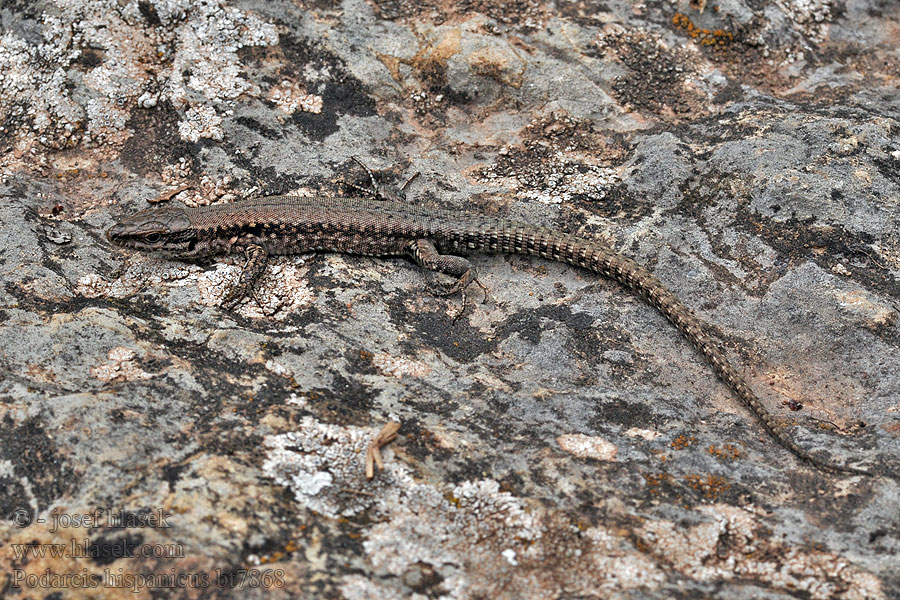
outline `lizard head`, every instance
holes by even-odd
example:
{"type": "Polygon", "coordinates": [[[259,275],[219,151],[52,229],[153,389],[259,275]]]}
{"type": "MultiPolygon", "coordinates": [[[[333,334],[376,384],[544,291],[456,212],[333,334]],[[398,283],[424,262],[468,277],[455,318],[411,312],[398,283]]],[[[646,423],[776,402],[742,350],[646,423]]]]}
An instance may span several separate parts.
{"type": "Polygon", "coordinates": [[[150,252],[156,252],[172,256],[189,257],[196,254],[195,248],[197,237],[196,231],[192,226],[185,206],[174,204],[166,206],[154,207],[139,212],[120,221],[107,231],[107,239],[118,246],[150,252]]]}

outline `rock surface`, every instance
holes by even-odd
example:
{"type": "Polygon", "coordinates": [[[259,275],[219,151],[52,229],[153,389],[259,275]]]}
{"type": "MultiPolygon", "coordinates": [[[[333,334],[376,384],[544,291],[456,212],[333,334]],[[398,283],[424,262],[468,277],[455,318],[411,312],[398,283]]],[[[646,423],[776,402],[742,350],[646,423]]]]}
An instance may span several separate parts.
{"type": "Polygon", "coordinates": [[[900,268],[900,8],[887,1],[558,2],[310,1],[62,0],[0,5],[0,480],[0,594],[5,598],[559,598],[884,599],[900,597],[900,328],[897,323],[900,268]],[[384,182],[412,181],[409,202],[481,211],[594,236],[644,264],[695,310],[798,443],[816,454],[871,470],[873,477],[838,477],[812,470],[779,447],[660,314],[617,285],[571,267],[520,257],[480,256],[473,259],[490,296],[454,322],[460,301],[423,292],[441,280],[406,261],[329,255],[275,259],[254,297],[229,313],[217,305],[240,269],[240,256],[200,265],[125,253],[108,246],[103,232],[118,219],[163,196],[198,205],[272,193],[340,194],[367,181],[350,156],[359,155],[384,182]],[[385,470],[366,482],[362,461],[369,443],[388,420],[401,422],[400,437],[384,449],[385,470]]]}

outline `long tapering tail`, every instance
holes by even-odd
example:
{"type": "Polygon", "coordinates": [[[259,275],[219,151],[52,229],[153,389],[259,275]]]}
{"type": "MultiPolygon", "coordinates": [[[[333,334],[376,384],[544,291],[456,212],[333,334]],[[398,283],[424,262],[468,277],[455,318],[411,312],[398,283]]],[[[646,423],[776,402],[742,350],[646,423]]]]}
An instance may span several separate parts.
{"type": "Polygon", "coordinates": [[[646,269],[636,262],[594,241],[569,235],[538,235],[534,246],[525,249],[527,253],[578,266],[616,280],[638,293],[661,312],[706,358],[720,378],[733,390],[736,395],[756,416],[768,434],[782,446],[802,460],[824,471],[831,473],[849,473],[861,475],[873,475],[867,471],[847,466],[839,465],[817,458],[798,445],[780,429],[774,417],[763,405],[735,368],[729,362],[715,340],[706,333],[704,325],[692,313],[668,288],[646,269]]]}

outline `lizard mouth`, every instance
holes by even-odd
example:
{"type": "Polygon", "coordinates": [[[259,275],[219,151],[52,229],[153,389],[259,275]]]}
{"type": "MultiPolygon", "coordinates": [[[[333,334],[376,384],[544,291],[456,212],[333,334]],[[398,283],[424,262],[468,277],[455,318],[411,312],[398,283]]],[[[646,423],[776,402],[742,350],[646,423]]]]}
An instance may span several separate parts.
{"type": "Polygon", "coordinates": [[[125,228],[122,223],[117,223],[110,228],[106,232],[106,237],[109,242],[118,245],[123,245],[125,240],[124,241],[125,228]]]}
{"type": "Polygon", "coordinates": [[[159,257],[176,258],[192,258],[198,256],[196,237],[192,234],[164,236],[158,233],[152,233],[140,235],[136,235],[128,229],[127,224],[121,223],[113,226],[106,233],[106,238],[112,245],[126,249],[150,253],[159,257]]]}
{"type": "Polygon", "coordinates": [[[111,243],[118,246],[146,251],[179,254],[185,252],[196,237],[196,233],[192,227],[186,207],[178,205],[152,207],[120,220],[107,230],[106,237],[111,243]]]}

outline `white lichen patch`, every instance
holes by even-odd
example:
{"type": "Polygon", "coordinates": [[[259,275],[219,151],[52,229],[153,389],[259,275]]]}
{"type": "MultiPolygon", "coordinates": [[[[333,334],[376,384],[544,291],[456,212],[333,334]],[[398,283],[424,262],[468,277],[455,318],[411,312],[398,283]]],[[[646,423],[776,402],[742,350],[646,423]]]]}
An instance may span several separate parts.
{"type": "Polygon", "coordinates": [[[91,376],[104,382],[145,380],[152,378],[153,374],[147,372],[140,368],[136,359],[135,352],[128,348],[119,346],[111,349],[107,354],[108,362],[90,369],[91,376]]]}
{"type": "Polygon", "coordinates": [[[45,21],[45,43],[36,45],[30,43],[10,32],[5,33],[0,40],[0,110],[0,121],[4,134],[10,135],[10,122],[27,121],[31,123],[32,132],[43,143],[56,148],[66,147],[76,144],[85,119],[85,108],[77,103],[68,94],[63,93],[67,80],[64,68],[77,58],[80,52],[74,48],[71,32],[63,31],[62,24],[59,19],[48,17],[45,21]]]}
{"type": "Polygon", "coordinates": [[[333,518],[353,516],[370,509],[406,476],[405,472],[391,460],[392,454],[389,447],[384,450],[386,467],[375,480],[367,483],[364,473],[364,458],[369,443],[378,433],[377,428],[343,427],[321,423],[310,417],[304,417],[300,430],[266,438],[267,458],[263,466],[264,472],[278,483],[292,490],[296,500],[303,507],[333,518]],[[366,492],[357,494],[353,491],[366,492]]]}
{"type": "Polygon", "coordinates": [[[710,519],[705,523],[688,527],[668,521],[648,521],[638,533],[643,544],[655,555],[686,576],[699,581],[716,581],[742,579],[758,581],[770,586],[817,600],[851,600],[880,599],[885,597],[877,577],[852,566],[847,559],[832,553],[795,547],[762,534],[767,528],[755,515],[736,507],[720,504],[699,508],[710,519]]]}
{"type": "Polygon", "coordinates": [[[833,17],[832,11],[833,0],[776,0],[776,2],[796,25],[804,33],[814,42],[821,42],[827,38],[830,23],[833,17]]]}
{"type": "MultiPolygon", "coordinates": [[[[513,180],[508,184],[517,189],[516,195],[520,198],[534,200],[546,204],[558,204],[571,201],[576,197],[597,201],[605,198],[608,190],[620,182],[620,171],[615,168],[586,164],[576,156],[570,156],[567,150],[561,149],[554,152],[543,160],[540,168],[523,170],[513,173],[508,173],[496,164],[488,166],[479,172],[479,179],[495,183],[501,183],[505,180],[513,180]]],[[[504,155],[511,153],[507,147],[498,152],[504,155]]]]}
{"type": "Polygon", "coordinates": [[[609,441],[597,436],[590,436],[582,434],[564,434],[557,437],[556,440],[561,449],[579,458],[591,458],[600,460],[611,461],[615,460],[617,453],[617,447],[609,441]]]}
{"type": "MultiPolygon", "coordinates": [[[[199,294],[199,303],[205,306],[216,307],[221,305],[225,297],[239,282],[242,270],[241,266],[217,262],[211,269],[174,260],[147,258],[130,265],[116,280],[108,281],[96,273],[80,277],[75,292],[85,297],[126,298],[147,289],[159,294],[167,287],[180,287],[195,286],[199,294]]],[[[262,278],[237,309],[245,316],[279,320],[311,304],[315,296],[306,284],[306,269],[302,262],[298,265],[293,262],[271,264],[262,278]]],[[[410,372],[416,371],[409,367],[410,372]]]]}
{"type": "Polygon", "coordinates": [[[289,397],[286,400],[286,404],[298,407],[299,408],[304,409],[308,407],[309,399],[305,394],[301,394],[291,393],[289,397]]]}
{"type": "MultiPolygon", "coordinates": [[[[241,94],[259,94],[259,90],[248,80],[237,53],[243,47],[277,44],[278,36],[275,27],[252,14],[218,1],[197,3],[186,0],[153,0],[149,2],[104,0],[58,2],[53,12],[41,15],[40,42],[27,41],[10,31],[2,36],[0,50],[0,123],[15,123],[15,129],[0,132],[17,136],[17,142],[37,139],[41,145],[51,148],[73,147],[83,141],[91,144],[120,143],[130,135],[129,123],[135,110],[151,109],[166,101],[185,114],[179,129],[183,139],[194,141],[204,137],[222,139],[221,117],[241,94]],[[158,19],[147,19],[142,12],[152,11],[158,19]]],[[[0,157],[0,166],[15,159],[8,155],[0,157]]]]}
{"type": "MultiPolygon", "coordinates": [[[[264,363],[264,367],[269,371],[276,375],[283,377],[290,377],[290,371],[285,367],[274,360],[270,359],[264,363]]],[[[292,397],[297,398],[293,394],[292,397]]]]}
{"type": "Polygon", "coordinates": [[[835,291],[835,297],[840,307],[865,325],[872,328],[889,326],[896,322],[896,310],[891,306],[883,303],[863,289],[851,291],[835,291]]]}
{"type": "Polygon", "coordinates": [[[106,280],[98,274],[88,274],[78,278],[75,290],[76,294],[84,297],[93,298],[104,296],[119,298],[127,295],[120,284],[115,293],[111,293],[114,284],[120,281],[110,282],[106,280]]]}
{"type": "Polygon", "coordinates": [[[197,277],[197,287],[200,294],[200,303],[206,306],[214,307],[221,305],[230,290],[238,285],[242,271],[240,266],[222,263],[216,263],[212,269],[207,270],[197,277]]]}
{"type": "Polygon", "coordinates": [[[308,287],[306,277],[308,270],[301,259],[285,259],[292,262],[271,263],[266,272],[257,285],[250,293],[246,301],[241,304],[239,310],[245,317],[282,320],[311,305],[316,297],[313,291],[308,287]]]}
{"type": "Polygon", "coordinates": [[[375,353],[372,358],[372,362],[376,369],[382,374],[401,379],[406,376],[419,377],[425,376],[431,372],[431,367],[426,363],[394,356],[384,353],[375,353]]]}
{"type": "Polygon", "coordinates": [[[271,88],[267,98],[281,110],[287,114],[292,114],[298,110],[318,114],[320,113],[323,107],[323,98],[317,95],[307,93],[301,83],[284,80],[278,85],[271,88]]]}
{"type": "Polygon", "coordinates": [[[78,279],[75,291],[79,295],[92,298],[96,297],[125,298],[138,293],[145,289],[153,289],[165,286],[182,286],[192,279],[192,275],[202,270],[199,266],[161,260],[147,259],[129,265],[117,279],[109,281],[98,274],[87,274],[78,279]]]}
{"type": "MultiPolygon", "coordinates": [[[[385,448],[385,468],[373,481],[365,481],[363,463],[366,448],[377,433],[377,428],[339,427],[305,417],[300,430],[266,438],[268,450],[264,472],[292,491],[297,502],[304,508],[332,518],[364,516],[367,523],[376,523],[359,529],[367,558],[379,572],[406,580],[425,564],[441,576],[441,589],[452,598],[497,597],[529,599],[557,597],[562,588],[572,595],[606,595],[618,590],[658,587],[665,579],[665,573],[621,537],[601,528],[581,529],[561,514],[527,507],[521,499],[500,490],[496,480],[465,481],[455,486],[436,486],[414,480],[406,468],[394,460],[389,446],[385,448]]],[[[379,580],[348,576],[342,589],[345,598],[391,598],[392,588],[379,580]]]]}
{"type": "Polygon", "coordinates": [[[220,142],[224,136],[224,132],[221,126],[222,122],[222,118],[213,107],[205,105],[198,105],[187,110],[183,119],[178,125],[178,129],[180,137],[187,141],[195,142],[202,138],[209,138],[220,142]]]}
{"type": "Polygon", "coordinates": [[[615,185],[619,180],[618,173],[613,169],[603,167],[591,166],[584,173],[566,162],[562,162],[547,173],[546,187],[521,190],[518,194],[519,197],[536,200],[545,204],[557,204],[571,201],[576,196],[586,197],[592,200],[599,200],[606,197],[605,190],[615,185]]]}
{"type": "Polygon", "coordinates": [[[176,106],[183,102],[188,102],[187,97],[191,92],[199,92],[209,99],[232,100],[245,93],[252,91],[252,85],[241,76],[242,67],[237,58],[237,51],[245,47],[275,45],[279,39],[274,26],[249,13],[220,2],[198,3],[187,2],[189,19],[178,30],[178,51],[174,57],[172,85],[172,99],[176,106]],[[181,76],[188,72],[187,81],[181,76]]]}
{"type": "Polygon", "coordinates": [[[662,436],[662,433],[655,431],[633,427],[624,432],[626,436],[633,437],[638,437],[648,441],[652,441],[662,436]]]}
{"type": "Polygon", "coordinates": [[[197,275],[197,286],[200,296],[200,303],[206,306],[220,306],[229,290],[239,282],[241,271],[240,266],[217,263],[211,268],[197,275]]]}

